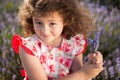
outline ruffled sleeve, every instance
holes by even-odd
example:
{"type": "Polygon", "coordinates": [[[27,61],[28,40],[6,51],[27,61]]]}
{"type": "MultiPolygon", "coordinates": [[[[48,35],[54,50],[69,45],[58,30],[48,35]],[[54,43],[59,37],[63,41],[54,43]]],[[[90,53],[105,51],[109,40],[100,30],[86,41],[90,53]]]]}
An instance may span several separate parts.
{"type": "Polygon", "coordinates": [[[36,41],[37,39],[36,40],[35,36],[31,36],[31,37],[24,38],[18,35],[14,35],[12,39],[12,46],[13,50],[17,53],[15,54],[19,54],[19,46],[21,46],[24,50],[25,52],[31,55],[39,56],[38,52],[39,53],[40,53],[40,49],[41,43],[36,41]]]}
{"type": "Polygon", "coordinates": [[[20,53],[19,52],[19,47],[22,43],[22,41],[21,36],[15,34],[12,39],[12,47],[16,54],[20,53]]]}
{"type": "Polygon", "coordinates": [[[80,55],[78,54],[84,53],[87,47],[87,41],[82,34],[79,34],[75,36],[74,37],[75,42],[74,40],[75,44],[75,50],[76,48],[75,56],[80,55]]]}

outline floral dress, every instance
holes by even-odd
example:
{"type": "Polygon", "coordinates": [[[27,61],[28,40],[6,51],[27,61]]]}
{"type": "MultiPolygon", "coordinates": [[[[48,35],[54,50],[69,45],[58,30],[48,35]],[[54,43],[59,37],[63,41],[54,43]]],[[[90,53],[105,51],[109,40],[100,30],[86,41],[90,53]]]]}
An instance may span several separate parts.
{"type": "MultiPolygon", "coordinates": [[[[42,64],[44,71],[45,69],[46,74],[48,77],[49,78],[54,78],[61,77],[65,76],[70,73],[70,68],[73,61],[74,57],[81,54],[85,51],[86,47],[86,40],[85,40],[83,35],[81,34],[75,35],[77,36],[72,37],[68,40],[64,38],[63,39],[63,40],[60,47],[59,48],[48,46],[45,45],[36,34],[35,34],[30,37],[24,38],[20,36],[16,35],[13,36],[12,41],[12,46],[15,52],[17,53],[19,52],[19,48],[20,44],[21,46],[26,52],[27,53],[34,56],[38,57],[40,59],[40,63],[42,64]]],[[[27,80],[27,76],[25,74],[25,80],[27,80]]]]}

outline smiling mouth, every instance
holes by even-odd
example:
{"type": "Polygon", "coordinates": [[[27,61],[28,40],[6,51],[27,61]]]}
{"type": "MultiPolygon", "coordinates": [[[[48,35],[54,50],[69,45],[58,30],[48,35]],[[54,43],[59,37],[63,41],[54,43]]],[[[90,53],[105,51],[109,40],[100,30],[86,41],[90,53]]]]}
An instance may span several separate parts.
{"type": "Polygon", "coordinates": [[[50,36],[48,35],[43,35],[43,37],[47,38],[48,37],[50,36]]]}

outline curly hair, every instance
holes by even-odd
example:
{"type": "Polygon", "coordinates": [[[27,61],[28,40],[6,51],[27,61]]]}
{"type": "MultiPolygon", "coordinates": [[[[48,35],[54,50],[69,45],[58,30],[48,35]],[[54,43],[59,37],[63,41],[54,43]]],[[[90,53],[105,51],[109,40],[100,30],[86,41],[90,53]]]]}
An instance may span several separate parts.
{"type": "Polygon", "coordinates": [[[77,3],[75,0],[24,0],[24,1],[21,5],[19,9],[18,17],[19,17],[20,24],[22,25],[24,34],[25,35],[29,36],[35,33],[35,32],[33,28],[33,22],[32,18],[35,13],[37,13],[42,16],[45,16],[51,12],[53,12],[57,11],[62,17],[64,22],[67,23],[64,28],[62,34],[66,36],[67,36],[68,40],[71,36],[73,36],[77,34],[81,33],[85,35],[88,35],[89,31],[91,31],[93,29],[94,25],[92,21],[92,19],[90,15],[90,12],[86,9],[78,4],[77,3]]]}

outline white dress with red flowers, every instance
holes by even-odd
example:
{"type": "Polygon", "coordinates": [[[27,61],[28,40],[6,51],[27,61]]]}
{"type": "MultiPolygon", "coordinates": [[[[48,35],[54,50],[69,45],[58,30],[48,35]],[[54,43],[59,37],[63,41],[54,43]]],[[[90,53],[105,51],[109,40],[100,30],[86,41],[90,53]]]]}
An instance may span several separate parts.
{"type": "Polygon", "coordinates": [[[79,34],[73,37],[72,37],[68,40],[64,38],[63,39],[62,44],[61,42],[61,47],[57,48],[56,47],[46,46],[39,38],[35,33],[33,36],[26,38],[21,37],[17,35],[14,35],[12,41],[12,46],[16,53],[18,53],[19,49],[18,51],[20,44],[24,50],[29,54],[35,56],[39,58],[44,70],[45,70],[46,73],[49,78],[55,78],[65,76],[70,73],[69,71],[72,63],[75,56],[79,55],[84,52],[84,51],[86,48],[86,40],[85,40],[83,35],[79,34]]]}

